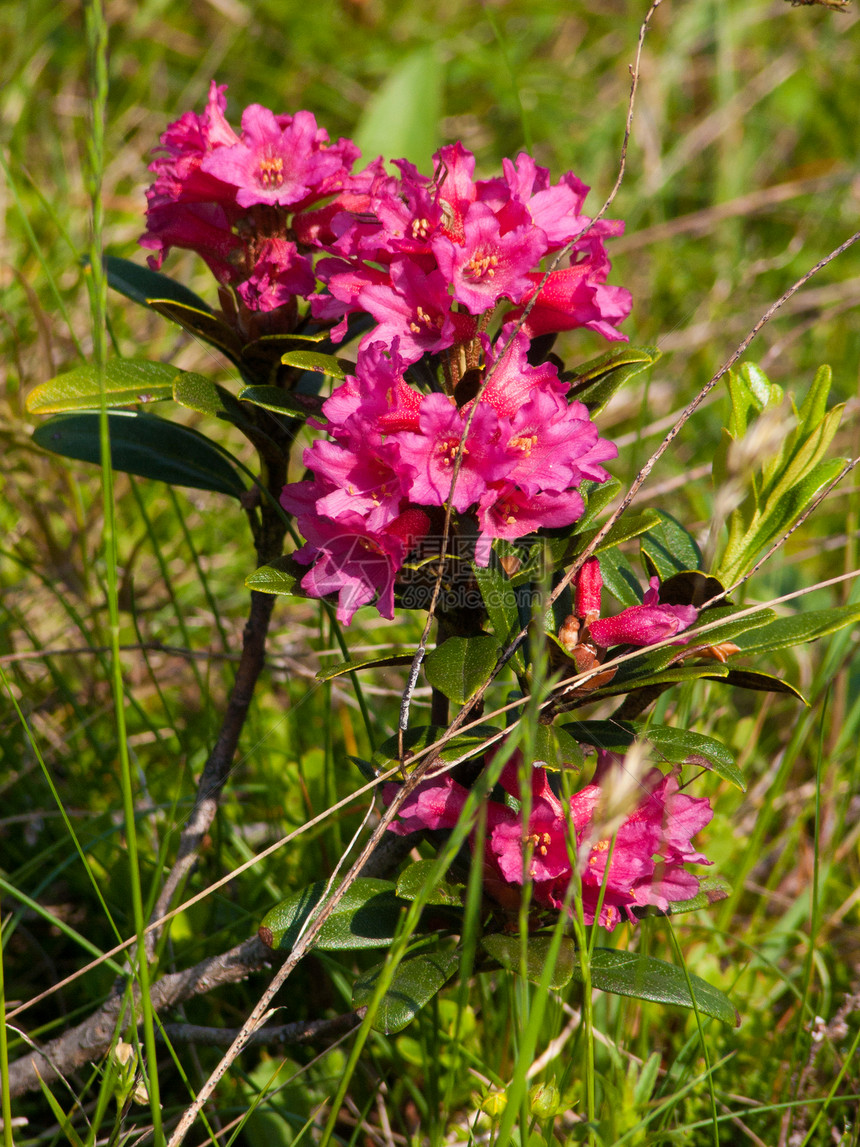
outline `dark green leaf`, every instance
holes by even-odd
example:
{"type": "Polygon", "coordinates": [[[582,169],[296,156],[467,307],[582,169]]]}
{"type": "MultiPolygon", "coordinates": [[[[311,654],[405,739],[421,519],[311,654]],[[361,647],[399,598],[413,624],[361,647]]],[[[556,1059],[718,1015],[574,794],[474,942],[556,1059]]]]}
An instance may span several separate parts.
{"type": "MultiPolygon", "coordinates": [[[[107,407],[118,407],[172,399],[174,382],[183,377],[197,379],[203,376],[189,374],[169,365],[136,358],[123,359],[117,358],[105,363],[103,378],[107,407]]],[[[99,374],[94,364],[85,364],[39,385],[29,395],[25,405],[31,414],[51,414],[70,411],[99,409],[101,405],[99,374]]]]}
{"type": "MultiPolygon", "coordinates": [[[[240,498],[246,489],[234,467],[208,439],[189,428],[146,414],[115,412],[108,414],[112,467],[117,470],[175,485],[219,492],[240,498]]],[[[66,457],[100,464],[99,414],[81,413],[55,416],[37,428],[32,438],[39,446],[66,457]]]]}
{"type": "Polygon", "coordinates": [[[495,637],[490,634],[470,637],[450,637],[428,655],[424,662],[425,674],[431,685],[455,703],[464,704],[483,686],[488,682],[497,663],[500,647],[495,637]]]}
{"type": "MultiPolygon", "coordinates": [[[[405,957],[395,970],[388,988],[383,996],[373,1021],[373,1028],[386,1034],[393,1034],[404,1029],[423,1007],[431,1000],[458,969],[461,958],[456,950],[437,949],[424,950],[405,957]]],[[[354,983],[352,1005],[357,1008],[367,1006],[372,999],[377,982],[385,967],[380,964],[361,975],[354,983]]]]}
{"type": "Polygon", "coordinates": [[[315,395],[306,395],[284,390],[277,386],[257,385],[245,387],[238,395],[239,399],[269,410],[300,418],[314,417],[324,421],[322,414],[323,399],[315,395]]]}
{"type": "Polygon", "coordinates": [[[147,305],[154,299],[174,302],[198,310],[211,313],[211,308],[198,296],[192,291],[163,274],[123,258],[112,256],[105,256],[104,263],[108,284],[114,289],[136,302],[147,305]]]}
{"type": "MultiPolygon", "coordinates": [[[[483,937],[481,943],[489,955],[502,966],[515,973],[519,973],[522,952],[520,937],[512,935],[495,933],[483,937]]],[[[580,962],[575,943],[567,937],[562,937],[560,947],[549,979],[548,988],[559,989],[569,982],[574,975],[574,966],[580,962]]],[[[540,984],[550,951],[552,938],[544,935],[529,936],[526,954],[526,977],[533,982],[540,984]]]]}
{"type": "Polygon", "coordinates": [[[636,739],[636,727],[630,723],[617,720],[596,720],[594,721],[568,721],[562,726],[567,733],[579,743],[588,744],[602,750],[609,751],[624,755],[636,739]]]}
{"type": "Polygon", "coordinates": [[[618,389],[640,373],[655,364],[662,355],[657,347],[635,347],[627,346],[613,350],[582,366],[573,375],[563,374],[562,378],[570,382],[569,396],[585,403],[592,414],[599,413],[618,389]]]}
{"type": "Polygon", "coordinates": [[[702,564],[702,554],[694,538],[674,517],[664,511],[657,510],[660,520],[659,524],[648,530],[640,539],[641,551],[652,573],[656,573],[662,582],[676,574],[687,571],[698,571],[702,564]]]}
{"type": "MultiPolygon", "coordinates": [[[[313,946],[321,950],[348,950],[390,946],[406,903],[396,896],[394,883],[361,876],[352,883],[323,926],[313,946]]],[[[329,882],[318,881],[283,901],[267,913],[259,927],[263,942],[275,950],[291,951],[306,922],[325,896],[329,882]]]]}
{"type": "MultiPolygon", "coordinates": [[[[472,751],[476,752],[483,751],[483,747],[489,736],[498,739],[499,729],[488,725],[479,725],[464,733],[459,733],[446,742],[439,755],[440,759],[445,762],[451,762],[467,755],[472,751]]],[[[409,728],[403,734],[404,749],[407,755],[406,765],[409,757],[432,745],[442,737],[447,730],[442,726],[427,725],[409,728]]],[[[375,767],[382,771],[398,761],[398,736],[389,737],[374,753],[372,760],[375,767]]]]}
{"type": "MultiPolygon", "coordinates": [[[[692,998],[683,969],[655,958],[613,949],[597,948],[593,951],[590,969],[592,986],[607,992],[640,999],[692,1008],[694,999],[698,1011],[734,1027],[739,1026],[740,1018],[727,995],[691,973],[689,977],[693,992],[692,998]]],[[[573,969],[573,979],[583,981],[578,960],[573,969]]]]}
{"type": "MultiPolygon", "coordinates": [[[[728,678],[730,673],[728,666],[718,664],[708,665],[680,665],[654,672],[645,672],[638,676],[635,671],[621,679],[621,672],[608,684],[595,691],[593,699],[602,696],[615,695],[637,689],[658,685],[683,682],[704,678],[713,679],[728,678]]],[[[634,666],[638,663],[633,661],[622,667],[634,666]]]]}
{"type": "Polygon", "coordinates": [[[640,580],[626,556],[617,548],[611,548],[601,552],[600,565],[604,588],[621,604],[626,607],[641,605],[643,598],[643,592],[640,584],[640,580]]]}
{"type": "Polygon", "coordinates": [[[728,748],[720,742],[698,733],[669,726],[636,724],[637,734],[652,745],[666,761],[681,764],[699,764],[713,771],[742,791],[747,791],[742,775],[736,766],[734,756],[728,748]]]}
{"type": "Polygon", "coordinates": [[[538,724],[535,729],[533,747],[535,761],[543,763],[550,771],[559,771],[563,769],[572,769],[577,772],[581,770],[584,764],[584,756],[578,742],[569,733],[564,726],[538,724]]]}
{"type": "MultiPolygon", "coordinates": [[[[472,562],[473,573],[479,587],[493,633],[502,647],[506,647],[520,629],[520,623],[515,591],[507,575],[501,567],[496,554],[491,552],[489,566],[481,567],[472,562]]],[[[524,672],[525,666],[522,650],[518,649],[512,659],[512,665],[516,672],[524,672]]]]}
{"type": "Polygon", "coordinates": [[[238,363],[241,357],[242,343],[237,333],[221,318],[208,310],[203,310],[168,299],[151,299],[147,302],[153,310],[174,322],[193,335],[223,351],[233,361],[238,363]]]}
{"type": "Polygon", "coordinates": [[[403,900],[413,901],[420,898],[427,905],[462,907],[465,897],[465,886],[441,879],[428,889],[429,878],[437,863],[432,858],[411,863],[399,876],[396,887],[396,894],[403,900]]]}
{"type": "Polygon", "coordinates": [[[366,659],[354,662],[340,662],[333,666],[318,671],[315,676],[320,681],[328,681],[351,672],[368,668],[384,668],[410,665],[413,659],[413,654],[400,654],[366,659]]]}
{"type": "MultiPolygon", "coordinates": [[[[725,587],[715,578],[696,569],[687,569],[670,576],[660,583],[660,603],[672,605],[694,605],[700,608],[707,602],[723,593],[725,587]]],[[[729,604],[723,599],[719,604],[723,606],[729,604]]]]}
{"type": "Polygon", "coordinates": [[[585,501],[586,508],[582,517],[575,523],[577,531],[581,531],[592,524],[600,514],[614,499],[621,489],[621,482],[615,478],[611,478],[602,483],[587,481],[581,483],[578,489],[585,501]]]}
{"type": "Polygon", "coordinates": [[[726,684],[758,691],[790,694],[807,704],[806,700],[798,689],[786,682],[763,672],[741,669],[730,668],[728,672],[716,674],[707,671],[702,675],[710,679],[721,680],[726,684]]]}

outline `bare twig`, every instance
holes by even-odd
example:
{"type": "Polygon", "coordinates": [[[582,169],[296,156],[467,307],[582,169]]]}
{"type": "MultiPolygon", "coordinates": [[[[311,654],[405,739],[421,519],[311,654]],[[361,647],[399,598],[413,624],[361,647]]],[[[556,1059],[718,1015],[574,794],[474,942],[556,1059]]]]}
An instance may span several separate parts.
{"type": "MultiPolygon", "coordinates": [[[[314,1043],[339,1037],[361,1023],[365,1008],[328,1019],[306,1022],[297,1022],[261,1028],[254,1032],[245,1046],[258,1046],[262,1045],[314,1043]]],[[[197,1044],[203,1046],[228,1046],[236,1037],[239,1029],[177,1023],[162,1025],[163,1038],[173,1044],[197,1044]]]]}

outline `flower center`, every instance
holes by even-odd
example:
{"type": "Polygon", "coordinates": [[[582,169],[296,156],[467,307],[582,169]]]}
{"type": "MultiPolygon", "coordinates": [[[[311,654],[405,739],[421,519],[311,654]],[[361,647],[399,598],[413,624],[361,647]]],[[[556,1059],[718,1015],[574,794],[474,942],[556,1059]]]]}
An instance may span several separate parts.
{"type": "Polygon", "coordinates": [[[498,256],[494,254],[488,254],[480,255],[476,253],[469,261],[465,270],[465,276],[475,282],[479,282],[485,279],[492,279],[499,262],[498,256]]]}
{"type": "Polygon", "coordinates": [[[443,322],[441,316],[432,317],[422,306],[418,305],[415,311],[415,317],[410,321],[409,328],[413,334],[419,335],[429,330],[437,330],[441,329],[443,322]]]}
{"type": "MultiPolygon", "coordinates": [[[[460,448],[461,440],[456,437],[452,436],[442,440],[437,444],[436,451],[441,463],[444,468],[448,469],[452,468],[458,452],[460,448]]],[[[468,448],[464,446],[463,451],[464,456],[468,454],[468,448]]]]}
{"type": "Polygon", "coordinates": [[[271,190],[282,186],[284,179],[283,173],[284,163],[283,158],[278,156],[272,156],[260,159],[258,166],[258,178],[261,186],[267,190],[271,190]]]}

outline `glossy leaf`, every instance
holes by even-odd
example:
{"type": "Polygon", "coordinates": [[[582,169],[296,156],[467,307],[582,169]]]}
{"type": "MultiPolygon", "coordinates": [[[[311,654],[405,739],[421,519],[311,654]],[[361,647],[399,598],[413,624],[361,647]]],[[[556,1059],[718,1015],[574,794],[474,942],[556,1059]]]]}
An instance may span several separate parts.
{"type": "Polygon", "coordinates": [[[425,905],[462,907],[465,899],[465,886],[440,879],[428,889],[430,876],[436,865],[436,861],[431,858],[411,863],[398,878],[396,888],[397,896],[404,900],[413,901],[420,898],[425,905]]]}
{"type": "MultiPolygon", "coordinates": [[[[349,887],[324,924],[314,944],[316,949],[333,951],[385,947],[391,944],[406,904],[396,896],[394,884],[390,881],[359,877],[349,887]]],[[[266,914],[259,929],[262,941],[275,950],[291,951],[306,922],[325,896],[328,885],[328,881],[318,881],[284,900],[266,914]]]]}
{"type": "Polygon", "coordinates": [[[243,388],[238,394],[239,399],[268,410],[302,419],[313,417],[324,422],[322,411],[323,398],[313,395],[298,394],[292,391],[286,391],[279,387],[266,385],[256,385],[243,388]]]}
{"type": "Polygon", "coordinates": [[[561,375],[565,380],[570,382],[569,396],[585,404],[593,415],[599,413],[618,389],[643,371],[654,365],[662,357],[658,347],[625,347],[615,349],[579,367],[576,373],[561,375]]]}
{"type": "Polygon", "coordinates": [[[308,567],[299,563],[290,555],[285,555],[256,570],[245,579],[245,586],[258,592],[296,596],[305,596],[299,583],[308,571],[308,567]]]}
{"type": "MultiPolygon", "coordinates": [[[[190,428],[145,414],[113,412],[108,414],[112,467],[117,470],[179,486],[208,490],[240,498],[246,489],[237,472],[224,455],[206,438],[190,428]]],[[[32,438],[39,446],[66,457],[100,465],[99,415],[92,413],[56,415],[36,429],[32,438]]]]}
{"type": "Polygon", "coordinates": [[[622,487],[622,483],[617,478],[611,478],[601,483],[585,481],[578,487],[579,492],[585,501],[585,511],[583,515],[576,523],[576,529],[580,531],[591,525],[608,505],[615,499],[622,487]]]}
{"type": "Polygon", "coordinates": [[[432,686],[455,703],[464,704],[473,697],[478,690],[488,682],[497,663],[500,647],[495,637],[487,634],[469,637],[449,637],[426,657],[424,663],[425,675],[432,686]]]}
{"type": "Polygon", "coordinates": [[[149,306],[152,300],[170,301],[205,312],[213,313],[207,303],[191,290],[160,272],[155,271],[126,259],[114,256],[104,256],[104,265],[109,286],[134,301],[149,306]]]}
{"type": "Polygon", "coordinates": [[[355,369],[355,365],[346,360],[342,360],[330,355],[308,350],[294,350],[283,354],[280,360],[282,364],[302,370],[323,374],[341,380],[349,373],[355,369]]]}
{"type": "MultiPolygon", "coordinates": [[[[512,972],[519,973],[522,953],[521,942],[518,936],[499,933],[483,936],[481,943],[486,952],[498,963],[512,972]]],[[[548,983],[549,989],[560,989],[575,976],[574,967],[579,965],[579,956],[574,942],[569,937],[562,937],[560,946],[548,983]]],[[[526,976],[532,982],[541,983],[553,939],[545,935],[529,936],[526,952],[526,976]]]]}
{"type": "Polygon", "coordinates": [[[580,771],[584,764],[584,755],[578,742],[563,725],[549,725],[538,724],[534,731],[533,749],[535,761],[541,762],[551,771],[569,770],[580,771]]]}
{"type": "MultiPolygon", "coordinates": [[[[497,555],[492,553],[488,566],[482,567],[472,564],[473,573],[479,587],[493,633],[502,647],[506,647],[519,631],[520,622],[515,591],[508,576],[500,566],[497,555]]],[[[525,665],[522,649],[518,649],[513,656],[511,663],[516,672],[524,673],[525,665]]]]}
{"type": "Polygon", "coordinates": [[[779,617],[738,642],[743,655],[775,651],[818,639],[850,625],[860,623],[860,606],[854,604],[822,610],[816,610],[785,617],[779,617]]]}
{"type": "Polygon", "coordinates": [[[738,687],[759,691],[790,694],[807,704],[806,700],[800,691],[789,683],[773,676],[759,671],[732,668],[726,666],[730,671],[713,676],[709,671],[703,675],[709,678],[722,681],[727,684],[738,687]]]}
{"type": "Polygon", "coordinates": [[[643,599],[643,592],[640,578],[627,558],[618,548],[612,548],[602,552],[599,560],[604,589],[610,593],[624,607],[640,605],[643,599]]]}
{"type": "Polygon", "coordinates": [[[329,681],[354,671],[370,668],[384,668],[410,665],[413,659],[413,654],[399,654],[370,658],[353,662],[341,662],[325,669],[319,670],[316,674],[316,679],[322,682],[329,681]]]}
{"type": "Polygon", "coordinates": [[[700,569],[702,562],[702,554],[693,536],[671,515],[662,510],[657,510],[660,520],[659,524],[648,530],[640,539],[640,548],[651,572],[656,573],[661,582],[680,572],[700,569]]]}
{"type": "Polygon", "coordinates": [[[242,342],[237,333],[224,320],[207,309],[205,310],[168,299],[150,299],[147,304],[158,313],[176,323],[191,334],[219,349],[236,364],[241,360],[242,342]]]}
{"type": "MultiPolygon", "coordinates": [[[[499,730],[493,726],[479,725],[464,733],[458,733],[444,744],[439,754],[440,759],[445,762],[450,762],[480,751],[489,737],[498,737],[499,730]]],[[[427,725],[410,727],[403,734],[404,751],[411,756],[432,745],[442,737],[447,730],[442,726],[427,725]]],[[[373,766],[381,770],[398,762],[398,737],[394,735],[386,740],[374,753],[372,758],[373,766]]]]}
{"type": "MultiPolygon", "coordinates": [[[[693,974],[689,974],[692,995],[683,969],[656,958],[614,949],[595,948],[592,955],[590,970],[592,986],[606,992],[639,999],[691,1008],[695,1005],[701,1014],[713,1017],[733,1027],[739,1026],[739,1014],[725,994],[693,974]]],[[[581,972],[578,959],[573,969],[573,979],[582,982],[581,972]]]]}
{"type": "Polygon", "coordinates": [[[652,916],[672,916],[700,910],[708,907],[727,898],[731,893],[732,889],[730,884],[721,877],[717,876],[702,878],[699,883],[699,891],[696,896],[682,901],[674,901],[670,902],[668,909],[664,911],[652,905],[632,908],[634,915],[639,919],[652,916]]]}
{"type": "MultiPolygon", "coordinates": [[[[613,695],[656,685],[672,684],[704,678],[712,679],[727,678],[730,672],[728,666],[718,664],[708,665],[679,665],[653,672],[644,672],[638,675],[634,671],[622,679],[620,669],[618,675],[605,686],[595,692],[594,697],[613,695]]],[[[637,663],[630,662],[621,668],[626,668],[637,663]]]]}
{"type": "MultiPolygon", "coordinates": [[[[175,382],[184,377],[203,380],[201,376],[188,373],[166,364],[133,358],[116,358],[107,362],[103,374],[106,404],[110,408],[172,399],[175,382]]],[[[94,364],[85,364],[37,386],[27,397],[26,408],[32,414],[50,414],[82,410],[95,410],[101,407],[99,374],[94,364]]]]}
{"type": "MultiPolygon", "coordinates": [[[[422,950],[404,957],[395,970],[388,988],[381,1000],[373,1021],[373,1028],[386,1034],[394,1034],[404,1029],[455,973],[459,967],[460,957],[458,951],[436,947],[431,950],[422,950]]],[[[386,965],[380,964],[359,976],[354,985],[352,1001],[355,1008],[364,1007],[370,1003],[378,980],[386,965]]]]}

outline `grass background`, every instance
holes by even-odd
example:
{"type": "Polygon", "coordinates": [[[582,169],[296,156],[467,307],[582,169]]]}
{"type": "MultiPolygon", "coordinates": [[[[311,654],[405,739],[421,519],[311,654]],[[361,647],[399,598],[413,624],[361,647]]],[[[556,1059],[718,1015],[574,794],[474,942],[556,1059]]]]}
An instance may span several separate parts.
{"type": "MultiPolygon", "coordinates": [[[[117,477],[118,565],[105,567],[100,474],[45,455],[31,445],[23,398],[33,386],[93,354],[93,330],[80,258],[90,242],[86,162],[90,81],[81,6],[32,0],[4,7],[0,41],[0,138],[9,173],[2,186],[2,444],[0,664],[9,681],[0,721],[0,854],[6,1009],[35,995],[133,931],[127,825],[123,819],[106,590],[117,578],[126,715],[142,893],[152,896],[219,722],[247,604],[243,582],[253,563],[245,522],[215,496],[117,477]]],[[[630,342],[659,345],[665,355],[648,380],[618,396],[600,424],[622,447],[616,473],[629,480],[682,408],[776,296],[857,228],[860,203],[857,120],[860,61],[859,17],[772,0],[663,0],[646,42],[628,172],[611,214],[627,221],[627,236],[611,244],[612,280],[634,292],[630,342]]],[[[482,176],[527,144],[556,177],[570,168],[594,188],[595,210],[616,177],[632,58],[644,3],[336,1],[149,3],[109,3],[110,52],[103,199],[108,250],[137,260],[148,154],[168,120],[203,103],[211,77],[227,83],[231,120],[251,101],[282,111],[310,108],[333,136],[352,133],[427,164],[433,147],[460,137],[476,154],[482,176]],[[405,125],[374,119],[374,96],[393,75],[422,91],[422,114],[405,125]]],[[[744,1020],[737,1032],[708,1024],[705,1034],[721,1143],[858,1143],[856,1016],[846,1010],[846,993],[859,993],[860,695],[855,633],[848,631],[760,667],[789,677],[811,704],[697,685],[673,698],[665,719],[720,738],[735,750],[749,782],[746,795],[713,783],[706,789],[718,811],[700,846],[737,890],[728,902],[672,925],[688,968],[731,994],[744,1020]]],[[[214,830],[188,892],[199,890],[358,787],[348,754],[368,752],[368,736],[348,689],[313,684],[313,672],[339,652],[316,608],[282,601],[276,609],[270,660],[214,830]]],[[[451,989],[400,1037],[370,1040],[338,1130],[360,1142],[451,1142],[493,1131],[477,1106],[486,1087],[510,1079],[534,995],[514,978],[480,976],[461,995],[451,989]]],[[[706,1060],[692,1015],[606,996],[596,1000],[598,1092],[602,1143],[714,1142],[706,1060]]],[[[767,327],[750,352],[774,380],[801,397],[821,361],[834,367],[834,400],[848,404],[836,453],[857,456],[860,260],[856,247],[826,269],[767,327]]],[[[330,872],[365,809],[359,801],[204,900],[174,923],[158,969],[182,968],[253,933],[266,909],[292,889],[330,872]]],[[[239,1124],[240,1143],[289,1143],[338,1084],[346,1052],[288,1047],[247,1052],[232,1069],[209,1116],[213,1135],[253,1108],[274,1072],[276,1093],[239,1124]]],[[[857,567],[858,493],[850,478],[752,582],[746,601],[762,601],[857,567]]],[[[728,410],[717,391],[662,461],[642,496],[701,534],[710,520],[709,461],[728,410]]],[[[109,304],[110,336],[119,354],[143,353],[235,383],[226,364],[155,316],[114,295],[109,304]]],[[[115,1107],[97,1103],[104,1076],[95,1067],[52,1089],[84,1141],[134,1141],[152,1119],[147,1104],[133,1105],[114,1128],[115,1107]]],[[[521,1142],[574,1140],[583,1097],[581,1028],[574,1028],[532,1082],[553,1081],[566,1100],[557,1116],[521,1115],[521,1142]]],[[[305,961],[279,1000],[286,1021],[347,1010],[353,964],[321,955],[305,961]]],[[[41,1042],[88,1015],[110,993],[116,971],[102,966],[13,1022],[41,1042]]],[[[175,1117],[218,1060],[218,1049],[184,1046],[160,1068],[164,1120],[175,1117]]],[[[238,1027],[263,988],[259,977],[188,1003],[176,1019],[238,1027]]],[[[16,1143],[70,1140],[41,1094],[15,1101],[16,1143]]],[[[418,620],[410,614],[382,626],[361,614],[347,635],[352,651],[414,643],[418,620]]],[[[368,679],[377,740],[395,728],[399,676],[368,679]]],[[[609,941],[675,960],[667,922],[650,921],[609,941]]],[[[565,1030],[575,990],[551,999],[540,1031],[539,1055],[565,1030]]],[[[165,270],[211,300],[211,285],[202,266],[175,253],[165,270]]],[[[571,362],[602,352],[597,337],[578,332],[562,343],[571,362]]],[[[798,610],[842,602],[858,589],[850,583],[794,603],[798,610]]],[[[27,1049],[22,1036],[9,1031],[11,1058],[27,1049]]],[[[220,427],[223,442],[241,453],[241,441],[220,427]]]]}

